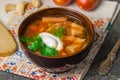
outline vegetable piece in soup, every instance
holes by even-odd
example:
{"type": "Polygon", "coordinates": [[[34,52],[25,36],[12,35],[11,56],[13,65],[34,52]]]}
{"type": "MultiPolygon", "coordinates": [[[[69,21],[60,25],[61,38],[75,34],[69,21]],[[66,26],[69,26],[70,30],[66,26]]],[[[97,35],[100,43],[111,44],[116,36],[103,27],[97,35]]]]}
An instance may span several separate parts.
{"type": "Polygon", "coordinates": [[[68,18],[70,17],[42,17],[42,19],[41,20],[37,20],[32,23],[31,24],[27,26],[27,28],[24,32],[20,40],[31,50],[35,52],[40,55],[54,57],[64,57],[76,54],[82,50],[87,44],[89,40],[89,36],[87,32],[87,28],[78,21],[76,23],[76,20],[74,21],[73,22],[74,18],[72,21],[68,18]]]}

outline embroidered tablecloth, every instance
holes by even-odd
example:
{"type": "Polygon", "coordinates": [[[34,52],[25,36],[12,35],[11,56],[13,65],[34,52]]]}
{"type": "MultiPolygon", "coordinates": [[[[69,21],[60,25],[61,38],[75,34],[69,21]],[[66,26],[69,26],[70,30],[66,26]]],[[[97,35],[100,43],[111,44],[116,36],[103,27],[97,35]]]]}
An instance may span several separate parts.
{"type": "Polygon", "coordinates": [[[5,13],[4,9],[5,4],[9,3],[13,3],[10,1],[15,1],[14,4],[15,4],[19,3],[15,0],[7,0],[9,1],[4,4],[4,0],[2,0],[3,2],[3,4],[0,3],[0,9],[2,8],[0,15],[0,21],[4,23],[11,33],[15,38],[18,45],[18,50],[13,55],[6,57],[0,57],[0,70],[10,73],[14,73],[15,74],[24,76],[35,79],[36,80],[82,80],[84,76],[88,70],[95,57],[101,46],[107,34],[111,27],[111,25],[115,18],[119,10],[119,6],[117,2],[115,2],[103,1],[101,4],[102,7],[98,7],[98,10],[93,11],[89,12],[84,11],[78,8],[75,3],[72,4],[68,6],[65,7],[67,8],[71,8],[81,12],[87,16],[92,22],[94,26],[95,30],[95,37],[94,42],[90,51],[89,52],[89,53],[85,59],[77,65],[76,66],[75,68],[67,72],[60,74],[54,74],[46,72],[41,68],[37,66],[28,59],[25,55],[23,51],[22,51],[17,38],[18,37],[17,32],[19,25],[23,20],[26,17],[32,13],[38,10],[45,9],[43,8],[55,7],[59,7],[53,3],[52,4],[52,0],[42,0],[43,5],[39,8],[33,8],[33,7],[30,0],[24,0],[30,5],[25,9],[25,13],[23,16],[19,16],[15,11],[13,11],[9,13],[5,13]],[[112,9],[107,11],[112,13],[109,14],[103,12],[101,12],[105,10],[102,8],[106,7],[112,9]],[[113,5],[112,8],[110,8],[111,4],[113,5]],[[116,13],[116,14],[114,13],[115,11],[116,13]],[[105,6],[102,6],[103,5],[105,6]]]}

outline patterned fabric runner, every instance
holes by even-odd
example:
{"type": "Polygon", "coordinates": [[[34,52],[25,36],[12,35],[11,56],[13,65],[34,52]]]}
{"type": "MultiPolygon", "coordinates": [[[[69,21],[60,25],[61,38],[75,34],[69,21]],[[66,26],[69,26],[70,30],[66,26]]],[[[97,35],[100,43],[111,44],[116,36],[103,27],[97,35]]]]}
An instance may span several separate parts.
{"type": "Polygon", "coordinates": [[[26,57],[24,53],[21,49],[17,38],[18,37],[17,33],[18,27],[21,22],[26,17],[32,13],[38,10],[44,9],[46,7],[42,7],[38,9],[33,8],[31,4],[30,2],[29,5],[26,9],[25,12],[26,12],[25,15],[21,16],[17,15],[15,11],[12,16],[7,25],[9,25],[9,30],[15,38],[18,44],[18,49],[16,53],[10,56],[6,57],[0,57],[0,70],[2,70],[9,73],[13,73],[15,74],[24,76],[38,80],[79,80],[83,78],[90,66],[94,59],[94,58],[96,55],[102,44],[107,33],[106,34],[106,30],[109,31],[109,30],[111,26],[110,24],[107,28],[108,23],[109,25],[110,18],[101,18],[89,17],[93,24],[95,29],[95,34],[96,32],[94,42],[90,51],[87,57],[81,62],[73,69],[65,73],[59,74],[54,74],[45,72],[42,68],[39,67],[34,64],[26,57]]]}

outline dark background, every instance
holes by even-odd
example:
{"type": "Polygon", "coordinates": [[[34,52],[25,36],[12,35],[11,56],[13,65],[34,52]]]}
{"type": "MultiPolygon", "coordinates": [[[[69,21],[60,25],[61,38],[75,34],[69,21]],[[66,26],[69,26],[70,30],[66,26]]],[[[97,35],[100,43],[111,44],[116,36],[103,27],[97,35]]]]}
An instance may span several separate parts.
{"type": "MultiPolygon", "coordinates": [[[[101,76],[98,74],[98,69],[101,62],[105,59],[107,55],[110,51],[119,37],[120,37],[120,14],[118,14],[118,15],[112,26],[112,28],[109,32],[106,38],[105,39],[105,40],[100,50],[95,58],[94,62],[93,63],[87,73],[84,79],[85,80],[120,80],[120,47],[117,53],[117,56],[115,60],[114,61],[113,66],[111,70],[107,75],[101,76]]],[[[28,78],[12,74],[7,73],[2,71],[0,71],[0,80],[31,80],[33,79],[28,79],[28,78]]],[[[118,1],[120,4],[120,0],[110,0],[113,1],[118,1]]]]}
{"type": "MultiPolygon", "coordinates": [[[[101,76],[98,74],[98,69],[101,62],[105,59],[107,55],[110,51],[116,42],[119,37],[120,39],[120,14],[118,14],[118,15],[112,26],[112,28],[109,32],[106,38],[105,39],[105,40],[100,50],[95,58],[94,62],[93,63],[88,71],[88,73],[86,75],[84,80],[120,80],[120,47],[117,53],[117,56],[113,63],[113,66],[111,70],[107,75],[101,76]]],[[[120,0],[110,0],[113,1],[118,1],[120,4],[120,0]]]]}

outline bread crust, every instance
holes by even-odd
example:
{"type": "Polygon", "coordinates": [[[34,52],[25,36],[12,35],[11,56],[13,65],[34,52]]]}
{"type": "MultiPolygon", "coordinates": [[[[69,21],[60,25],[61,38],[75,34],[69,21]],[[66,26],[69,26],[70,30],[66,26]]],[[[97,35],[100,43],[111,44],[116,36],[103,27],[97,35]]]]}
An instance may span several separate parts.
{"type": "Polygon", "coordinates": [[[17,49],[17,46],[15,40],[11,34],[10,33],[1,22],[0,25],[0,49],[1,47],[0,52],[0,57],[3,57],[8,56],[14,54],[17,49]]]}

